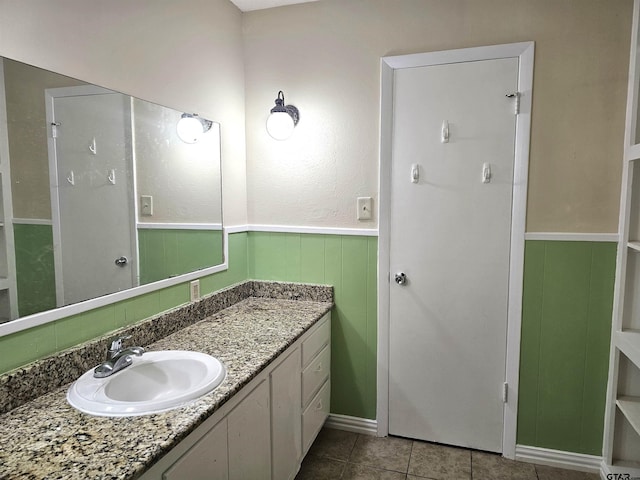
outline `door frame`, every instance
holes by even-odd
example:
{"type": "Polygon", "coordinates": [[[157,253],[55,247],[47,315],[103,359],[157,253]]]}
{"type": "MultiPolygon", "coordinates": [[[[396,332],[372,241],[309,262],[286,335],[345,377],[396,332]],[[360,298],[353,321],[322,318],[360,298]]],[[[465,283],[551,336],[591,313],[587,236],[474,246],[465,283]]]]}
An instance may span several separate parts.
{"type": "MultiPolygon", "coordinates": [[[[93,85],[78,85],[80,86],[45,88],[45,104],[46,122],[48,131],[47,138],[47,147],[48,155],[52,226],[54,262],[54,271],[56,294],[56,308],[65,306],[64,299],[64,287],[62,270],[61,239],[61,219],[59,199],[58,165],[54,132],[55,98],[109,94],[120,94],[117,92],[93,85]]],[[[136,204],[137,192],[134,154],[133,150],[127,159],[131,170],[131,195],[129,199],[129,208],[132,213],[132,220],[129,226],[132,252],[135,258],[131,263],[132,285],[129,289],[137,286],[139,277],[138,239],[136,226],[137,212],[136,204]]],[[[129,102],[128,122],[125,118],[125,123],[129,129],[132,129],[131,107],[129,102]]]]}
{"type": "Polygon", "coordinates": [[[509,273],[509,289],[507,319],[507,335],[505,380],[508,384],[508,395],[504,410],[503,441],[503,457],[515,459],[522,307],[525,231],[530,135],[533,79],[534,42],[517,43],[385,57],[381,58],[381,114],[379,190],[380,194],[379,209],[378,305],[377,386],[377,436],[387,436],[389,428],[389,397],[390,277],[390,213],[391,195],[394,71],[398,69],[507,58],[519,58],[518,72],[519,112],[516,119],[515,150],[509,273]]]}

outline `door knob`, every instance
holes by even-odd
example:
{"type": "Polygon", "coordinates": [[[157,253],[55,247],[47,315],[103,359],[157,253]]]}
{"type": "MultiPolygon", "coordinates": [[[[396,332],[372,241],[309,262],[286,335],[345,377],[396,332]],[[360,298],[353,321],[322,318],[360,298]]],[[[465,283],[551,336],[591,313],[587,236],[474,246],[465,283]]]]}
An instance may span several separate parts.
{"type": "Polygon", "coordinates": [[[128,263],[128,259],[124,256],[121,256],[115,260],[115,265],[122,267],[123,267],[128,263]]]}
{"type": "Polygon", "coordinates": [[[396,283],[399,285],[405,285],[407,280],[407,278],[404,272],[398,272],[400,273],[396,273],[394,278],[396,283]]]}

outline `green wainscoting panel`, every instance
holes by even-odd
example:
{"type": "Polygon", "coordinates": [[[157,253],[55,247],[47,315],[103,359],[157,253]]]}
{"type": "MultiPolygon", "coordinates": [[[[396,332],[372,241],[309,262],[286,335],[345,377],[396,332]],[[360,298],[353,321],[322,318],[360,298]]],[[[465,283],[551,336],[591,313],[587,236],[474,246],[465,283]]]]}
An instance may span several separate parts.
{"type": "Polygon", "coordinates": [[[14,232],[18,302],[19,316],[25,316],[54,308],[56,304],[55,275],[53,249],[52,226],[46,225],[14,224],[14,232]]]}
{"type": "Polygon", "coordinates": [[[249,278],[261,280],[271,280],[316,283],[333,285],[336,305],[332,312],[332,387],[331,412],[375,420],[376,412],[376,359],[377,335],[377,237],[283,233],[249,232],[248,239],[249,278]]]}
{"type": "Polygon", "coordinates": [[[602,455],[602,440],[615,269],[616,243],[603,242],[526,241],[525,264],[517,444],[596,455],[602,455]]]}
{"type": "MultiPolygon", "coordinates": [[[[517,444],[596,455],[601,455],[615,265],[616,244],[607,242],[526,241],[517,444]]],[[[336,304],[332,312],[332,413],[374,419],[376,412],[377,281],[377,237],[251,232],[229,235],[229,270],[201,278],[201,293],[206,294],[248,279],[305,282],[333,285],[336,304]]],[[[0,373],[7,371],[189,301],[189,285],[185,283],[0,338],[0,373]]],[[[39,236],[16,228],[16,244],[22,247],[48,243],[39,236]]],[[[146,245],[153,248],[161,243],[155,237],[146,245]]]]}
{"type": "Polygon", "coordinates": [[[248,279],[247,247],[247,232],[232,234],[228,236],[229,245],[228,248],[230,260],[227,270],[204,277],[200,278],[200,289],[201,295],[205,295],[214,292],[231,285],[242,282],[248,279]]]}
{"type": "Polygon", "coordinates": [[[223,250],[223,236],[221,230],[154,229],[139,228],[138,232],[140,275],[140,283],[145,284],[185,273],[220,264],[223,262],[222,254],[223,250]]]}
{"type": "MultiPolygon", "coordinates": [[[[189,283],[182,283],[159,291],[153,292],[62,319],[0,338],[0,373],[4,373],[18,367],[108,333],[116,329],[189,302],[189,283]]],[[[247,280],[247,233],[229,235],[229,269],[200,279],[202,295],[247,280]]]]}

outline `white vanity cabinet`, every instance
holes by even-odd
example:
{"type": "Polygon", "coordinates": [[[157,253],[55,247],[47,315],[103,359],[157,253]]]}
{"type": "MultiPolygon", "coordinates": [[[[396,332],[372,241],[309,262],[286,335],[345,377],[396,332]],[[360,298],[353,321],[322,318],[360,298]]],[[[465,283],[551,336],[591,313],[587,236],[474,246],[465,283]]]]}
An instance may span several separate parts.
{"type": "Polygon", "coordinates": [[[322,426],[329,413],[330,399],[330,321],[321,322],[317,327],[302,343],[302,431],[303,455],[306,454],[322,426]]]}
{"type": "Polygon", "coordinates": [[[194,480],[228,480],[227,430],[227,419],[225,418],[207,432],[186,454],[181,457],[166,471],[162,477],[165,480],[183,480],[187,479],[194,480]]]}
{"type": "Polygon", "coordinates": [[[231,411],[227,417],[228,425],[227,435],[228,445],[228,480],[244,480],[248,479],[263,480],[271,479],[270,421],[269,382],[266,378],[245,397],[239,405],[231,411]]]}
{"type": "Polygon", "coordinates": [[[292,480],[297,473],[303,458],[323,424],[329,412],[330,396],[330,312],[324,317],[194,431],[143,475],[141,480],[201,480],[292,480]]]}
{"type": "Polygon", "coordinates": [[[272,431],[272,478],[286,480],[294,477],[302,457],[301,422],[301,359],[300,348],[296,347],[289,355],[276,366],[270,376],[271,382],[272,403],[271,407],[272,431]]]}

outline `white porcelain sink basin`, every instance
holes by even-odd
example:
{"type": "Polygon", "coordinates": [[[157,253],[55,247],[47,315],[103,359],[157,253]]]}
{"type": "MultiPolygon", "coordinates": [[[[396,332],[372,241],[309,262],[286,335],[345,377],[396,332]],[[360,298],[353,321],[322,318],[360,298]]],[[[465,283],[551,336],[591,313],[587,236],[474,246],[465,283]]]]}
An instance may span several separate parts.
{"type": "Polygon", "coordinates": [[[92,415],[115,417],[143,415],[162,412],[181,406],[210,392],[220,385],[226,376],[226,368],[218,359],[203,353],[188,351],[153,351],[144,353],[141,357],[133,357],[133,364],[106,378],[94,378],[92,368],[81,376],[67,391],[67,400],[72,406],[81,411],[92,415]]]}

